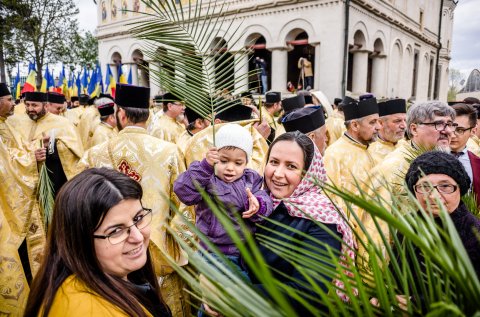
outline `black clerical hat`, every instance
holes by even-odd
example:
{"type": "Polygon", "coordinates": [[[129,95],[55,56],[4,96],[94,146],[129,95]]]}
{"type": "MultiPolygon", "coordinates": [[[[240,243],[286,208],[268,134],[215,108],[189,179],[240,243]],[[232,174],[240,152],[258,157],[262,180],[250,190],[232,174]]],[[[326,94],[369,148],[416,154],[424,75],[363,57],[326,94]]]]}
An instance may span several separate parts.
{"type": "Polygon", "coordinates": [[[299,95],[292,97],[282,100],[282,106],[285,112],[286,113],[287,113],[294,110],[299,108],[303,108],[305,104],[305,100],[303,96],[299,95]]]}
{"type": "Polygon", "coordinates": [[[47,102],[47,94],[42,92],[26,92],[25,95],[25,101],[42,102],[47,102]]]}
{"type": "Polygon", "coordinates": [[[77,96],[72,96],[70,100],[71,100],[71,102],[79,101],[79,97],[77,96]]]}
{"type": "Polygon", "coordinates": [[[80,96],[79,94],[79,101],[80,105],[88,105],[89,100],[89,96],[85,94],[81,94],[80,96]]]}
{"type": "Polygon", "coordinates": [[[97,108],[100,114],[100,116],[106,116],[110,115],[114,113],[114,103],[112,102],[113,103],[109,103],[99,106],[97,108]]]}
{"type": "Polygon", "coordinates": [[[342,101],[342,98],[334,98],[334,105],[338,106],[342,101]]]}
{"type": "Polygon", "coordinates": [[[345,96],[341,101],[339,104],[341,106],[345,106],[353,102],[357,102],[359,101],[355,99],[348,96],[345,96]]]}
{"type": "Polygon", "coordinates": [[[48,92],[47,95],[47,101],[51,103],[59,104],[63,104],[65,101],[65,96],[62,94],[57,93],[53,92],[48,92]]]}
{"type": "Polygon", "coordinates": [[[265,95],[266,103],[270,103],[271,104],[276,103],[281,101],[281,92],[277,92],[271,91],[272,92],[267,92],[265,95]]]}
{"type": "Polygon", "coordinates": [[[150,92],[150,88],[125,84],[117,84],[116,89],[115,103],[119,106],[124,107],[139,108],[148,109],[149,107],[150,92]]]}
{"type": "Polygon", "coordinates": [[[114,100],[114,98],[109,94],[99,93],[101,94],[97,97],[100,98],[107,98],[112,100],[113,102],[114,100]]]}
{"type": "Polygon", "coordinates": [[[358,102],[351,102],[348,104],[343,106],[343,110],[345,118],[345,121],[347,121],[355,119],[359,119],[370,115],[379,113],[378,104],[377,106],[376,98],[372,97],[372,98],[365,99],[358,102]]]}
{"type": "Polygon", "coordinates": [[[166,106],[169,103],[182,102],[182,100],[176,95],[172,93],[168,92],[169,93],[165,93],[162,97],[162,100],[161,100],[166,106]]]}
{"type": "Polygon", "coordinates": [[[189,123],[191,123],[195,121],[197,119],[203,119],[203,117],[195,111],[190,108],[186,107],[185,110],[185,114],[189,123]]]}
{"type": "Polygon", "coordinates": [[[251,119],[252,108],[244,106],[240,100],[237,99],[232,102],[226,103],[220,108],[227,109],[220,112],[215,117],[223,121],[232,122],[251,119]]]}
{"type": "Polygon", "coordinates": [[[5,83],[0,83],[0,97],[2,97],[6,96],[11,95],[11,93],[8,87],[5,83]]]}
{"type": "Polygon", "coordinates": [[[282,123],[287,133],[288,132],[299,131],[305,134],[312,132],[321,127],[325,124],[325,120],[323,112],[323,108],[320,106],[315,106],[311,107],[306,107],[292,111],[283,118],[282,123]]]}
{"type": "Polygon", "coordinates": [[[390,99],[392,100],[388,100],[381,102],[378,103],[379,113],[379,117],[400,113],[406,113],[406,100],[404,99],[390,99]]]}

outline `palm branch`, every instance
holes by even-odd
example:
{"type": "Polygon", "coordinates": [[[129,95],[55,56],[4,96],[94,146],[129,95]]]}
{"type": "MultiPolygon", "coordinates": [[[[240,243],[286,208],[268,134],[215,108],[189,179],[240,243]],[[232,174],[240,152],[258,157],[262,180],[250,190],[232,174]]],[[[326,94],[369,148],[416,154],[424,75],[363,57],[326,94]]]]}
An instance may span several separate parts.
{"type": "MultiPolygon", "coordinates": [[[[48,174],[49,171],[44,161],[40,167],[38,188],[37,195],[44,218],[43,222],[45,226],[46,233],[52,220],[53,213],[54,199],[54,193],[53,184],[48,174]]],[[[43,139],[40,142],[41,147],[43,147],[43,139]]]]}
{"type": "MultiPolygon", "coordinates": [[[[341,188],[319,184],[328,193],[369,212],[377,225],[380,220],[388,224],[392,237],[387,237],[380,229],[381,242],[372,239],[371,233],[366,230],[359,220],[360,228],[356,230],[364,235],[363,242],[368,253],[368,270],[350,264],[349,270],[352,274],[346,274],[339,260],[339,251],[326,248],[315,248],[305,242],[312,238],[301,232],[295,232],[301,239],[286,241],[275,235],[256,236],[257,241],[289,262],[305,277],[305,281],[297,281],[308,293],[279,280],[279,276],[295,283],[294,277],[289,277],[266,264],[251,234],[242,226],[243,240],[236,231],[235,225],[226,215],[225,207],[204,195],[210,207],[236,244],[250,272],[264,287],[266,294],[260,292],[214,258],[209,265],[196,251],[209,254],[202,250],[197,240],[191,239],[192,247],[178,236],[177,239],[189,256],[191,268],[187,269],[173,265],[191,286],[193,295],[207,302],[225,316],[298,316],[287,298],[295,298],[310,314],[318,316],[400,316],[408,316],[422,314],[422,308],[418,302],[409,301],[406,307],[401,306],[396,295],[418,298],[422,298],[428,314],[442,316],[472,316],[479,313],[480,283],[456,230],[446,211],[441,212],[442,225],[435,221],[427,211],[412,209],[406,214],[395,207],[395,202],[389,204],[380,197],[370,197],[358,187],[360,195],[347,192],[341,188]],[[341,290],[351,299],[347,304],[334,294],[338,288],[331,282],[334,278],[342,280],[346,286],[341,290]],[[415,249],[420,250],[424,256],[423,262],[415,257],[415,249]],[[369,300],[374,297],[378,299],[379,306],[372,306],[369,300]],[[325,281],[327,290],[321,288],[317,281],[325,281]],[[388,253],[389,261],[384,257],[384,252],[388,253]],[[204,278],[200,283],[198,273],[204,278]],[[358,290],[358,297],[354,292],[354,288],[358,290]]],[[[193,224],[188,224],[190,228],[209,249],[220,257],[223,256],[193,224]]],[[[352,208],[352,216],[358,218],[352,208]]],[[[266,223],[273,221],[265,218],[266,223]]],[[[334,238],[339,239],[332,231],[334,238]]],[[[317,226],[325,226],[317,222],[317,226]]]]}
{"type": "Polygon", "coordinates": [[[229,12],[224,1],[189,1],[188,5],[176,4],[174,0],[142,0],[153,13],[143,13],[146,17],[139,22],[133,23],[131,31],[134,36],[142,40],[144,44],[145,55],[154,63],[160,65],[159,69],[150,69],[151,79],[159,84],[164,90],[172,93],[186,101],[186,105],[204,118],[211,118],[213,125],[215,115],[229,108],[233,104],[231,99],[221,98],[225,91],[239,90],[248,90],[248,77],[257,71],[248,72],[240,76],[235,76],[235,70],[239,68],[248,67],[248,57],[252,50],[243,47],[239,42],[242,37],[238,23],[233,13],[229,12]],[[234,52],[230,49],[236,46],[242,46],[242,48],[234,52]]]}

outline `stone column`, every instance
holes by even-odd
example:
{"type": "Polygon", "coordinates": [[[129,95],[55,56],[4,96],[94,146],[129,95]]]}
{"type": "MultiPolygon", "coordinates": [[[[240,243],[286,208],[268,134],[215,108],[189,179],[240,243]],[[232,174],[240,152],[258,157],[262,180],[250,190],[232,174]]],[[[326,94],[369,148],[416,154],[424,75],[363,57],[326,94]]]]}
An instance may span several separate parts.
{"type": "Polygon", "coordinates": [[[385,66],[386,58],[385,60],[386,55],[376,55],[372,57],[372,66],[371,91],[377,98],[386,97],[386,70],[385,66]]]}
{"type": "Polygon", "coordinates": [[[353,62],[352,85],[352,93],[362,93],[366,92],[367,85],[368,63],[368,57],[369,51],[365,50],[356,50],[352,51],[353,55],[353,62]]]}
{"type": "Polygon", "coordinates": [[[138,70],[138,65],[135,63],[133,63],[129,66],[131,67],[132,75],[132,84],[137,86],[141,84],[139,83],[138,70]]]}
{"type": "Polygon", "coordinates": [[[158,63],[156,62],[151,61],[149,62],[150,76],[150,80],[149,84],[150,90],[150,94],[152,98],[156,95],[160,94],[161,92],[161,88],[158,81],[158,77],[153,73],[158,73],[160,69],[158,63]]]}
{"type": "Polygon", "coordinates": [[[235,90],[234,94],[238,94],[243,91],[248,91],[249,85],[248,79],[249,63],[248,59],[248,55],[240,55],[240,53],[236,54],[234,52],[235,63],[234,67],[235,85],[235,90]]]}
{"type": "Polygon", "coordinates": [[[272,84],[271,90],[275,91],[284,92],[286,91],[287,83],[287,78],[288,56],[288,47],[278,47],[276,48],[272,48],[268,49],[272,52],[271,79],[271,86],[272,84]]]}
{"type": "Polygon", "coordinates": [[[320,90],[321,67],[321,55],[320,44],[319,42],[317,43],[309,43],[315,48],[314,67],[313,71],[314,77],[314,84],[312,88],[314,90],[320,90]]]}

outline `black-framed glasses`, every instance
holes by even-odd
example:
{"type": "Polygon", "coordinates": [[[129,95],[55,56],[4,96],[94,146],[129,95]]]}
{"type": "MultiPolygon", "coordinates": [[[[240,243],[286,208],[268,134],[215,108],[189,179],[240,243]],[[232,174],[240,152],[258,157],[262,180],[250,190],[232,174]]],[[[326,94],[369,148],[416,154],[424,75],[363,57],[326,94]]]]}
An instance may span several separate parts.
{"type": "Polygon", "coordinates": [[[418,123],[418,124],[430,126],[434,126],[437,131],[443,131],[448,127],[449,129],[453,129],[457,127],[459,125],[453,122],[449,122],[437,121],[435,122],[422,122],[418,123]]]}
{"type": "Polygon", "coordinates": [[[449,194],[453,193],[458,189],[458,185],[448,184],[431,185],[428,183],[424,183],[420,184],[414,185],[414,189],[416,193],[423,194],[429,194],[435,189],[440,193],[449,194]]]}
{"type": "Polygon", "coordinates": [[[107,239],[113,245],[119,244],[124,241],[129,237],[132,226],[136,226],[139,230],[145,229],[151,222],[152,218],[152,209],[142,208],[142,211],[133,218],[133,224],[127,227],[119,227],[115,228],[113,232],[112,232],[107,235],[93,235],[94,238],[103,239],[107,239]]]}
{"type": "Polygon", "coordinates": [[[466,132],[473,129],[475,127],[464,128],[460,127],[456,127],[454,131],[455,134],[458,135],[462,135],[466,132]]]}

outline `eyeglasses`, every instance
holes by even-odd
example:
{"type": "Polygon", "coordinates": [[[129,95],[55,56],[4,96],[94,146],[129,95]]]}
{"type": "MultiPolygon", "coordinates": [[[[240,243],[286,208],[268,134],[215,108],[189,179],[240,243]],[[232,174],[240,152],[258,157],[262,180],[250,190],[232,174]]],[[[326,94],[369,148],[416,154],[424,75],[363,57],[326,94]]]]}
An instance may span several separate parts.
{"type": "Polygon", "coordinates": [[[475,127],[466,128],[456,127],[454,131],[455,134],[458,135],[462,135],[466,132],[473,129],[475,127]]]}
{"type": "Polygon", "coordinates": [[[421,122],[417,124],[420,124],[430,126],[434,126],[437,131],[444,131],[447,127],[450,129],[456,128],[459,125],[457,124],[452,122],[448,122],[446,123],[442,121],[437,121],[435,122],[429,122],[431,123],[421,122]]]}
{"type": "Polygon", "coordinates": [[[429,194],[435,189],[440,193],[446,194],[450,194],[455,192],[458,188],[458,186],[456,185],[451,184],[447,184],[431,185],[427,183],[421,183],[423,184],[414,185],[414,189],[416,193],[423,194],[429,194]]]}
{"type": "Polygon", "coordinates": [[[143,208],[141,213],[135,216],[133,220],[133,225],[126,227],[119,227],[115,228],[113,232],[107,235],[93,235],[94,238],[103,239],[107,239],[113,245],[119,244],[124,241],[129,237],[132,226],[136,226],[139,230],[145,229],[151,222],[152,218],[152,209],[143,208]]]}

